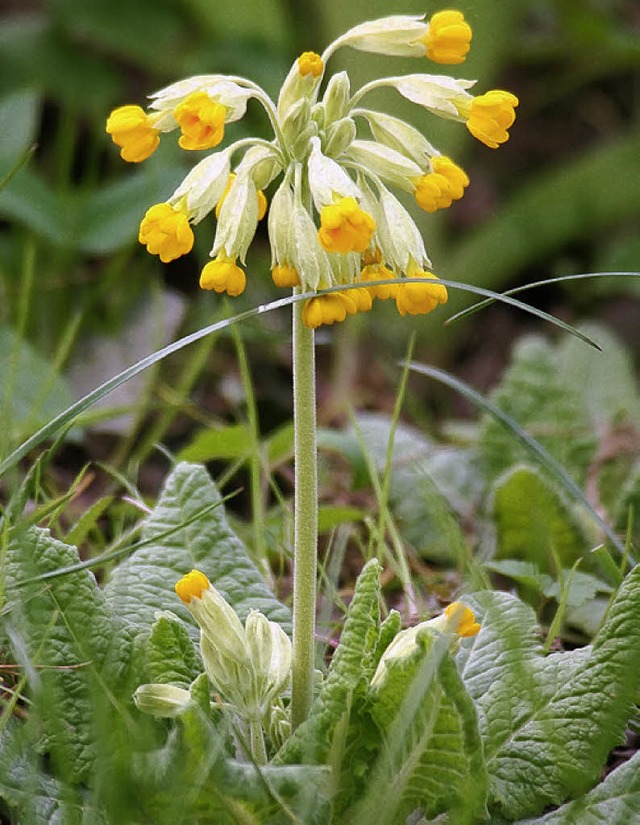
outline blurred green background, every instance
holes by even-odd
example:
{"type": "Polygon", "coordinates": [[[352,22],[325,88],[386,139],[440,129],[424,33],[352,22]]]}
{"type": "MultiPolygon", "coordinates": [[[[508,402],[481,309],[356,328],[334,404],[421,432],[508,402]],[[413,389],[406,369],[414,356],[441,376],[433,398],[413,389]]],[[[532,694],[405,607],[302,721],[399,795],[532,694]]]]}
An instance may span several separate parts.
{"type": "MultiPolygon", "coordinates": [[[[193,73],[222,72],[249,76],[274,96],[293,59],[304,49],[319,50],[352,24],[391,13],[431,13],[446,6],[389,0],[302,2],[298,0],[53,0],[4,2],[0,26],[0,388],[4,425],[0,446],[4,453],[69,401],[173,337],[235,311],[279,296],[269,277],[266,235],[260,233],[249,256],[247,292],[230,305],[197,289],[197,277],[214,237],[211,219],[199,225],[194,253],[165,267],[136,243],[138,222],[148,206],[167,197],[193,161],[168,141],[142,166],[125,165],[103,129],[109,110],[124,103],[144,104],[146,94],[193,73]]],[[[469,61],[451,69],[456,77],[478,78],[478,92],[504,87],[520,96],[518,117],[507,144],[493,151],[473,140],[465,128],[411,109],[396,96],[381,96],[379,105],[420,125],[428,138],[467,169],[472,182],[463,200],[436,216],[416,214],[438,275],[496,290],[568,273],[640,269],[640,7],[635,0],[465,0],[456,4],[471,22],[474,37],[469,61]]],[[[400,319],[394,307],[378,304],[372,313],[320,334],[321,415],[330,418],[350,403],[372,407],[390,405],[408,329],[416,330],[418,353],[459,373],[484,391],[505,363],[512,340],[540,323],[506,306],[496,306],[448,328],[442,319],[473,300],[469,294],[451,291],[450,307],[425,319],[400,319]]],[[[146,415],[154,412],[156,424],[144,443],[186,431],[178,416],[197,419],[202,409],[225,417],[241,395],[232,343],[225,340],[186,350],[129,392],[109,398],[110,410],[95,415],[111,419],[114,405],[129,414],[123,427],[132,444],[146,415]]],[[[571,322],[591,318],[611,322],[630,348],[640,351],[640,303],[637,281],[620,277],[556,285],[527,294],[527,299],[571,322]]],[[[242,326],[266,429],[289,417],[288,313],[281,311],[242,326]]],[[[348,68],[355,86],[377,75],[420,71],[443,73],[448,67],[342,51],[331,68],[348,68]]],[[[228,129],[229,136],[269,132],[261,111],[250,106],[246,119],[228,129]]]]}

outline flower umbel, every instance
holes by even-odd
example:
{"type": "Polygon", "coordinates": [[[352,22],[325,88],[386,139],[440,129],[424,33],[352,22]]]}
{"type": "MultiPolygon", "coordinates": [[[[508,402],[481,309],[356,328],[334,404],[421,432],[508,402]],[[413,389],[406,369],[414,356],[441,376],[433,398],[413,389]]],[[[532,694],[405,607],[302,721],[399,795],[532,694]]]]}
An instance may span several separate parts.
{"type": "Polygon", "coordinates": [[[203,74],[174,83],[152,95],[148,112],[133,104],[113,110],[106,127],[125,160],[139,162],[153,154],[163,134],[179,129],[178,145],[187,150],[213,150],[224,141],[226,124],[243,118],[249,99],[263,107],[273,129],[272,140],[245,136],[208,155],[193,168],[167,202],[150,207],[141,224],[139,240],[166,264],[193,248],[193,227],[215,209],[217,224],[208,264],[201,270],[201,288],[234,296],[243,293],[247,280],[242,266],[267,206],[264,190],[280,177],[273,193],[268,222],[272,279],[277,286],[313,292],[370,281],[395,280],[396,284],[318,295],[309,300],[302,317],[310,327],[339,322],[350,314],[368,309],[368,297],[393,298],[401,315],[426,314],[447,300],[446,290],[433,276],[421,236],[412,216],[390,190],[395,187],[414,195],[417,204],[428,213],[444,208],[461,198],[470,181],[465,171],[428,141],[420,130],[398,117],[363,106],[364,99],[377,88],[390,87],[436,116],[464,123],[471,134],[493,149],[507,141],[519,100],[509,92],[495,89],[475,97],[470,91],[476,81],[422,73],[376,78],[355,91],[345,71],[325,79],[327,63],[338,49],[347,47],[382,55],[424,58],[446,65],[463,63],[471,45],[472,31],[462,12],[446,9],[430,16],[396,15],[358,24],[329,45],[322,54],[305,51],[292,65],[275,102],[251,79],[203,74]],[[369,129],[371,140],[358,133],[360,121],[369,129]],[[410,282],[419,277],[432,279],[434,283],[410,282]]]}

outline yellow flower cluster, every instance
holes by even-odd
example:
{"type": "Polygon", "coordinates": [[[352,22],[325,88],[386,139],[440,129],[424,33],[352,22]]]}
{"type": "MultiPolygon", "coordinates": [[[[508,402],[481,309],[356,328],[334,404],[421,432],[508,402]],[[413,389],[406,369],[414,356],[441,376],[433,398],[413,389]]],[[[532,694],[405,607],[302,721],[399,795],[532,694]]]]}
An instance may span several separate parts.
{"type": "Polygon", "coordinates": [[[302,318],[309,327],[339,322],[353,313],[370,309],[373,298],[394,300],[401,315],[426,314],[447,300],[446,287],[433,275],[423,241],[411,215],[388,187],[397,187],[413,194],[417,205],[429,213],[448,207],[463,196],[470,180],[463,169],[427,141],[421,131],[405,121],[362,105],[365,97],[379,88],[393,88],[406,99],[437,116],[463,122],[471,134],[491,149],[506,142],[519,100],[510,92],[494,89],[476,97],[468,91],[476,82],[427,73],[377,78],[353,92],[348,75],[340,71],[323,84],[328,60],[342,47],[384,55],[423,58],[448,66],[463,63],[470,48],[473,32],[461,11],[443,10],[430,16],[397,15],[358,24],[331,43],[322,55],[305,51],[293,64],[274,102],[261,87],[246,78],[203,74],[173,84],[152,95],[148,112],[133,104],[120,107],[109,115],[106,128],[124,159],[138,164],[157,150],[163,134],[179,129],[179,147],[189,151],[210,151],[224,142],[226,125],[242,118],[251,99],[263,107],[274,131],[272,141],[246,136],[200,159],[167,201],[151,206],[140,223],[139,240],[165,264],[191,251],[194,241],[192,227],[213,211],[218,221],[209,261],[200,274],[200,287],[234,296],[246,289],[245,259],[259,222],[268,211],[264,190],[281,177],[272,194],[268,217],[272,279],[278,287],[318,293],[307,301],[302,318]],[[372,139],[360,137],[360,121],[365,121],[372,139]]]}

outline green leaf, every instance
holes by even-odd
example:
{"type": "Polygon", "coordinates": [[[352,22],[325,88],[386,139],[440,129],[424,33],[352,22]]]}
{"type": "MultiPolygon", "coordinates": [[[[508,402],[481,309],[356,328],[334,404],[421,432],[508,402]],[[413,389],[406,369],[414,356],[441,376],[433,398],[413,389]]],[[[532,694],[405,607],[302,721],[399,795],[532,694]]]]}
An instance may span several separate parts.
{"type": "Polygon", "coordinates": [[[495,483],[493,489],[493,511],[496,533],[496,559],[514,558],[529,561],[542,571],[555,572],[554,559],[555,553],[564,566],[569,566],[586,551],[586,541],[569,509],[557,492],[535,467],[519,465],[506,471],[495,483]]]}
{"type": "Polygon", "coordinates": [[[152,626],[156,610],[172,610],[189,626],[196,630],[195,620],[180,602],[174,591],[175,583],[193,568],[201,569],[244,620],[250,609],[257,609],[290,631],[290,611],[273,596],[241,541],[229,527],[222,506],[211,509],[189,524],[184,523],[221,498],[204,467],[180,462],[167,480],[156,507],[142,529],[141,539],[148,542],[117,567],[105,589],[105,593],[115,612],[137,627],[147,629],[152,626]],[[170,528],[176,530],[169,536],[159,536],[170,528]],[[158,534],[157,543],[152,540],[158,534]]]}
{"type": "Polygon", "coordinates": [[[274,764],[292,764],[299,763],[324,764],[334,746],[337,753],[333,754],[334,775],[339,779],[342,756],[342,747],[334,741],[348,721],[353,694],[357,687],[372,676],[374,667],[373,660],[379,633],[380,564],[373,558],[363,568],[357,580],[353,598],[346,617],[340,643],[333,656],[328,674],[313,704],[307,721],[301,724],[275,757],[274,764]]]}
{"type": "Polygon", "coordinates": [[[53,370],[51,362],[43,355],[36,351],[27,341],[23,340],[10,328],[0,326],[0,410],[3,416],[4,437],[13,439],[23,437],[35,429],[38,425],[54,416],[71,403],[72,396],[65,380],[53,370]]]}
{"type": "Polygon", "coordinates": [[[539,814],[547,805],[556,805],[587,790],[596,780],[611,748],[621,740],[640,688],[640,567],[636,567],[622,583],[593,646],[545,657],[532,611],[512,596],[498,593],[477,594],[473,607],[483,627],[469,651],[462,653],[459,662],[463,679],[477,706],[491,786],[490,799],[501,814],[510,819],[539,814]]]}
{"type": "MultiPolygon", "coordinates": [[[[37,743],[36,724],[20,723],[12,718],[0,732],[0,796],[16,814],[15,822],[27,822],[36,825],[79,825],[83,820],[83,808],[86,816],[89,812],[73,789],[47,774],[36,751],[37,743]]],[[[91,820],[97,824],[105,821],[92,809],[91,820]]]]}
{"type": "Polygon", "coordinates": [[[178,456],[179,460],[193,462],[205,462],[220,459],[235,459],[247,456],[251,445],[250,429],[244,424],[235,424],[219,428],[207,428],[196,432],[190,442],[180,452],[178,456]]]}
{"type": "Polygon", "coordinates": [[[517,825],[628,825],[640,821],[640,752],[636,752],[630,759],[609,774],[604,781],[580,798],[564,805],[556,810],[538,818],[520,821],[517,825]]]}
{"type": "Polygon", "coordinates": [[[96,757],[97,730],[108,714],[116,720],[126,715],[132,677],[139,666],[137,658],[132,656],[132,637],[112,613],[92,574],[84,570],[52,579],[46,583],[36,582],[17,588],[25,580],[79,562],[76,549],[52,538],[48,530],[30,528],[11,535],[7,549],[5,591],[8,597],[3,624],[10,641],[16,661],[25,669],[34,711],[40,717],[48,750],[57,769],[72,782],[88,776],[96,757]]]}
{"type": "MultiPolygon", "coordinates": [[[[514,350],[511,364],[505,373],[499,387],[489,397],[502,412],[514,419],[532,436],[577,480],[583,480],[595,448],[595,438],[583,404],[577,392],[566,384],[560,375],[558,354],[542,337],[528,336],[519,341],[514,350]]],[[[491,477],[496,477],[511,466],[529,458],[527,450],[492,416],[485,413],[479,441],[480,454],[491,477]]]]}
{"type": "Polygon", "coordinates": [[[40,100],[38,93],[31,91],[19,90],[4,96],[0,99],[0,134],[3,138],[0,142],[0,180],[2,180],[19,161],[24,154],[35,141],[40,100]]]}
{"type": "Polygon", "coordinates": [[[450,637],[426,629],[417,636],[415,649],[403,657],[388,659],[384,678],[370,690],[368,709],[380,732],[382,744],[378,758],[369,773],[368,792],[352,814],[351,821],[360,825],[371,822],[394,823],[403,821],[413,811],[419,808],[427,819],[446,812],[457,824],[472,822],[484,811],[486,795],[486,776],[475,708],[449,652],[450,637]]]}
{"type": "Polygon", "coordinates": [[[166,611],[157,616],[146,645],[148,679],[151,683],[172,684],[187,689],[202,671],[202,662],[197,654],[192,640],[183,622],[170,611],[166,611]]]}

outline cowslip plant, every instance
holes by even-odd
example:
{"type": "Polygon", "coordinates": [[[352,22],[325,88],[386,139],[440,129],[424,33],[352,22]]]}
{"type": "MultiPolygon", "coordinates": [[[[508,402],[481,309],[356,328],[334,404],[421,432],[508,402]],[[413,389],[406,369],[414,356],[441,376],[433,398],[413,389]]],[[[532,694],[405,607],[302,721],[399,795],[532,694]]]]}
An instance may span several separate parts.
{"type": "Polygon", "coordinates": [[[274,133],[271,140],[247,136],[211,153],[197,163],[167,201],[151,206],[140,223],[139,241],[166,263],[191,251],[194,241],[193,227],[215,209],[217,224],[209,261],[200,272],[201,288],[234,296],[246,290],[244,263],[259,222],[267,210],[265,187],[275,186],[267,216],[273,281],[307,298],[293,307],[293,378],[296,480],[294,534],[293,655],[291,722],[294,728],[306,718],[312,698],[317,537],[317,493],[314,342],[313,329],[345,320],[346,316],[371,309],[373,300],[394,298],[400,315],[426,314],[447,301],[447,289],[433,273],[424,244],[413,218],[389,187],[411,193],[420,207],[431,213],[462,197],[469,180],[464,170],[436,148],[409,122],[365,106],[369,94],[381,88],[394,88],[402,97],[439,117],[463,122],[474,137],[493,149],[506,142],[519,100],[509,92],[494,89],[475,97],[469,91],[476,82],[438,74],[419,73],[373,79],[354,92],[347,72],[337,72],[325,82],[326,64],[337,50],[346,47],[382,55],[412,57],[446,65],[462,64],[470,47],[472,30],[459,11],[437,11],[426,23],[423,16],[396,15],[364,23],[346,32],[327,47],[322,55],[306,51],[294,62],[274,102],[259,85],[247,78],[212,74],[183,79],[153,94],[147,111],[136,105],[120,106],[109,115],[106,128],[127,162],[142,162],[154,153],[166,133],[180,131],[179,146],[187,151],[215,149],[223,143],[226,125],[242,119],[250,100],[263,107],[274,133]],[[368,128],[369,138],[360,137],[359,126],[368,128]]]}

